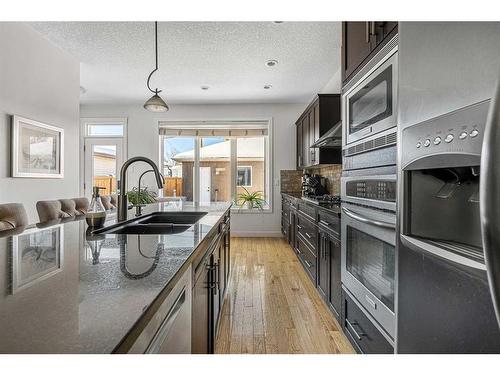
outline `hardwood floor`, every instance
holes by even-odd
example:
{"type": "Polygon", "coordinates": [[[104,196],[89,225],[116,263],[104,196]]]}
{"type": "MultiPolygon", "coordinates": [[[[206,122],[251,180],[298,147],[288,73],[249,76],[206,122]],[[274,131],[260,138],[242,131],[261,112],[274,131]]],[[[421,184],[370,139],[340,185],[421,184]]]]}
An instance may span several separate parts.
{"type": "Polygon", "coordinates": [[[220,322],[216,348],[218,354],[263,353],[354,353],[353,349],[302,267],[293,251],[282,238],[231,238],[231,280],[220,322]]]}

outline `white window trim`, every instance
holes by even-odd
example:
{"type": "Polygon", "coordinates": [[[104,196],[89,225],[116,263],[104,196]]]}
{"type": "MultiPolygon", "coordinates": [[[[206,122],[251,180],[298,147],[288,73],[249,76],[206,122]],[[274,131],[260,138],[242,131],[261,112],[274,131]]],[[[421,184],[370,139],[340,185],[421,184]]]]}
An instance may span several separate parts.
{"type": "Polygon", "coordinates": [[[81,197],[85,194],[84,184],[85,182],[85,152],[84,147],[86,138],[100,139],[109,138],[122,138],[123,162],[128,159],[128,117],[86,117],[80,118],[79,141],[79,153],[80,157],[79,170],[79,187],[81,197]],[[123,136],[89,136],[87,132],[88,126],[90,124],[106,124],[108,123],[112,124],[121,123],[123,126],[123,136]]]}
{"type": "MultiPolygon", "coordinates": [[[[236,167],[238,171],[238,168],[249,168],[250,170],[250,180],[251,184],[249,185],[237,185],[237,187],[242,187],[246,188],[248,187],[252,187],[253,179],[253,170],[252,166],[242,165],[237,165],[236,167]]],[[[237,173],[236,176],[237,178],[237,173]]]]}
{"type": "MultiPolygon", "coordinates": [[[[274,151],[273,147],[274,141],[274,122],[272,116],[271,118],[257,119],[217,119],[213,120],[201,119],[194,119],[172,120],[167,122],[180,125],[184,123],[190,123],[197,122],[206,124],[213,123],[228,123],[233,122],[237,123],[259,121],[266,121],[268,125],[268,133],[264,148],[265,150],[264,177],[268,192],[266,208],[262,210],[254,209],[255,210],[243,209],[234,204],[231,210],[235,214],[273,214],[274,210],[274,166],[273,161],[274,151]]],[[[231,163],[231,172],[233,176],[237,176],[237,154],[236,138],[231,138],[231,153],[230,157],[231,163]]],[[[199,148],[201,144],[201,139],[205,136],[192,136],[195,140],[195,167],[197,159],[199,167],[199,148]]],[[[198,194],[198,190],[197,179],[199,179],[199,168],[195,168],[195,172],[193,176],[194,182],[193,197],[195,201],[198,194]]],[[[159,165],[163,166],[163,147],[162,136],[158,135],[159,143],[159,165]]],[[[234,178],[231,185],[232,196],[237,198],[237,187],[236,178],[234,178]]],[[[158,134],[161,123],[165,123],[165,119],[156,119],[158,134]]]]}

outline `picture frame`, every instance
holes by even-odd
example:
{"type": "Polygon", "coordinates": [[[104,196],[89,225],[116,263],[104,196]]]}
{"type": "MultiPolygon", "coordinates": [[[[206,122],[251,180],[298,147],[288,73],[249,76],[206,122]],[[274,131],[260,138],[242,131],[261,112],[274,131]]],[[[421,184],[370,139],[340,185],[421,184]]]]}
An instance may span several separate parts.
{"type": "Polygon", "coordinates": [[[19,178],[52,178],[57,179],[64,178],[64,129],[29,119],[14,114],[12,121],[12,177],[19,178]]]}
{"type": "Polygon", "coordinates": [[[63,270],[64,237],[64,229],[63,224],[42,229],[36,228],[29,229],[11,238],[11,259],[12,268],[11,293],[15,294],[55,275],[63,270]]]}

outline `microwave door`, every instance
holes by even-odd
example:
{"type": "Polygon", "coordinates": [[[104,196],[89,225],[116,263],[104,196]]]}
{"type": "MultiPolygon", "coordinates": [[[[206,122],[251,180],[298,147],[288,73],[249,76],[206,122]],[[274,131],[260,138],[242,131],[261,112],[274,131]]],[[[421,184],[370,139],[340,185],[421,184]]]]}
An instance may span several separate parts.
{"type": "Polygon", "coordinates": [[[500,325],[500,171],[498,167],[500,164],[500,79],[499,79],[496,92],[491,102],[483,140],[480,177],[480,211],[482,239],[490,289],[498,324],[500,325]]]}

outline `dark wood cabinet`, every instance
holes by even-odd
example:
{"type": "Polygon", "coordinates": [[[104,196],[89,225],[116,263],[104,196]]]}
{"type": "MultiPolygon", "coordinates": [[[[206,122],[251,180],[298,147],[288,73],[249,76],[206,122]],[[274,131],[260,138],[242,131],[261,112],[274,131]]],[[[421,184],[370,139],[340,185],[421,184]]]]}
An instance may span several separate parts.
{"type": "Polygon", "coordinates": [[[342,304],[341,289],[341,245],[339,240],[329,234],[326,241],[327,252],[329,256],[329,291],[328,302],[331,309],[339,320],[340,318],[342,304]]]}
{"type": "Polygon", "coordinates": [[[205,239],[208,243],[205,251],[200,262],[195,267],[192,294],[192,353],[197,354],[209,354],[214,352],[215,346],[215,341],[225,295],[228,286],[230,273],[230,214],[228,212],[219,224],[219,229],[217,233],[210,238],[205,239]]]}
{"type": "Polygon", "coordinates": [[[330,271],[330,259],[328,241],[329,240],[328,235],[325,231],[319,230],[318,235],[318,261],[317,284],[317,288],[322,298],[327,302],[329,298],[329,293],[330,285],[329,281],[330,277],[329,273],[330,271]]]}
{"type": "Polygon", "coordinates": [[[311,148],[311,145],[316,141],[336,124],[340,121],[341,117],[340,100],[340,94],[318,94],[302,114],[296,122],[297,156],[296,162],[297,164],[297,169],[301,169],[315,166],[323,164],[341,164],[341,153],[340,149],[326,148],[311,148]]]}
{"type": "Polygon", "coordinates": [[[193,316],[192,323],[192,354],[209,354],[211,349],[210,338],[209,301],[210,303],[209,288],[209,266],[210,257],[207,257],[198,265],[199,269],[195,274],[196,276],[192,296],[192,312],[193,316]]]}
{"type": "Polygon", "coordinates": [[[342,77],[343,86],[397,33],[398,22],[392,21],[379,21],[361,22],[357,22],[342,22],[342,29],[341,65],[342,77]]]}

